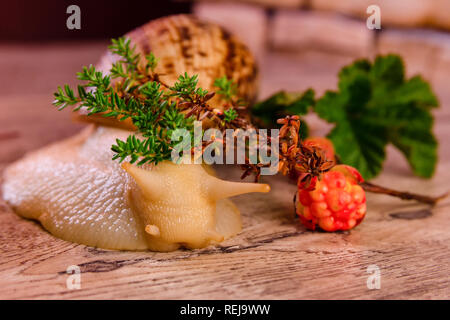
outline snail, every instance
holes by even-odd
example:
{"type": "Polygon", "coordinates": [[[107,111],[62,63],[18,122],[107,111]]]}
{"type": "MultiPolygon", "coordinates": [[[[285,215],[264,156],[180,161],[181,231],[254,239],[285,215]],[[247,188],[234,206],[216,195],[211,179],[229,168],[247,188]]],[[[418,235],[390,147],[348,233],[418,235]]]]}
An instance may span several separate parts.
{"type": "MultiPolygon", "coordinates": [[[[108,249],[131,250],[173,251],[180,247],[199,248],[218,243],[239,233],[241,229],[240,212],[227,197],[252,192],[268,192],[270,188],[265,184],[233,182],[221,180],[210,174],[210,170],[199,164],[176,164],[166,161],[153,165],[147,164],[139,167],[126,162],[120,164],[112,159],[111,145],[118,139],[125,139],[133,128],[131,123],[120,124],[117,120],[83,114],[86,110],[81,109],[76,118],[95,122],[77,135],[30,153],[4,170],[3,197],[16,213],[25,218],[38,220],[43,227],[58,238],[86,245],[108,249]]],[[[185,72],[199,74],[199,85],[211,90],[214,79],[224,75],[237,81],[239,96],[251,101],[256,93],[256,69],[253,58],[244,45],[218,26],[200,21],[188,15],[178,15],[155,20],[129,33],[139,52],[148,53],[151,49],[160,59],[158,73],[165,84],[170,85],[176,80],[175,75],[185,72]]],[[[114,57],[105,54],[98,65],[101,70],[108,70],[114,57]]]]}
{"type": "MultiPolygon", "coordinates": [[[[155,71],[159,76],[159,80],[167,86],[172,86],[176,81],[179,75],[186,72],[191,76],[197,73],[200,87],[209,91],[214,91],[213,83],[215,79],[225,76],[233,81],[237,86],[236,96],[250,103],[254,102],[257,92],[257,85],[258,69],[254,58],[246,46],[233,35],[223,28],[216,24],[200,20],[193,15],[180,14],[154,20],[126,34],[125,37],[130,39],[136,47],[136,52],[144,56],[151,51],[159,60],[155,71]]],[[[84,121],[131,130],[135,129],[130,120],[121,121],[96,115],[87,116],[88,111],[84,107],[73,117],[77,121],[84,121]]],[[[108,74],[113,62],[118,59],[107,50],[96,66],[98,70],[108,74]]],[[[224,105],[220,103],[220,99],[217,95],[207,102],[212,106],[221,109],[224,105]]]]}
{"type": "Polygon", "coordinates": [[[221,180],[209,174],[201,164],[174,164],[169,161],[150,166],[137,167],[128,163],[111,162],[110,144],[117,138],[125,138],[129,133],[122,129],[103,127],[89,127],[77,135],[34,152],[8,167],[4,174],[3,197],[21,217],[38,220],[53,235],[66,240],[91,246],[109,249],[134,250],[171,251],[183,246],[189,248],[200,248],[223,241],[240,232],[241,228],[240,212],[227,197],[252,192],[269,192],[269,186],[264,184],[233,182],[221,180]]]}

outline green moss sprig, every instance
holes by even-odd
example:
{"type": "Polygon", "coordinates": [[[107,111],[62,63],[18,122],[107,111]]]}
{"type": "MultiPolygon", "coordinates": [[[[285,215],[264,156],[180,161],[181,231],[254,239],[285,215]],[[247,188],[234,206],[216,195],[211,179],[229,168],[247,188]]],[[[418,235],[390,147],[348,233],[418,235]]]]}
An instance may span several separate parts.
{"type": "Polygon", "coordinates": [[[215,81],[219,93],[226,102],[226,111],[222,112],[212,108],[207,102],[216,95],[198,86],[198,75],[190,76],[186,73],[182,74],[172,86],[163,83],[156,71],[158,60],[152,52],[142,57],[131,44],[130,39],[120,38],[112,40],[109,50],[120,58],[112,66],[109,74],[104,74],[93,66],[85,67],[77,75],[77,79],[83,82],[77,86],[76,92],[67,85],[58,88],[54,95],[55,99],[53,103],[60,111],[69,106],[75,106],[74,111],[84,108],[88,109],[88,115],[100,114],[104,117],[111,117],[123,121],[130,118],[137,131],[129,135],[125,141],[118,139],[111,149],[114,153],[113,160],[123,161],[128,158],[130,162],[140,165],[147,163],[158,163],[171,158],[171,153],[177,143],[170,140],[172,132],[177,129],[187,129],[193,137],[193,121],[209,118],[215,123],[217,128],[222,129],[245,125],[249,125],[244,119],[240,118],[232,101],[239,101],[236,97],[236,88],[232,81],[223,77],[215,81]]]}

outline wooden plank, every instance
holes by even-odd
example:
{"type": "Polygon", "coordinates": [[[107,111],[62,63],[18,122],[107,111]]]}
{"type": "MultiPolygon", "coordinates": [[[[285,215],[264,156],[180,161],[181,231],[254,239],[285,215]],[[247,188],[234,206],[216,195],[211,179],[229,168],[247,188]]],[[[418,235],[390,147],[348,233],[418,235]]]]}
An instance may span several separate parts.
{"type": "Polygon", "coordinates": [[[450,25],[449,14],[449,2],[445,0],[398,0],[394,1],[388,0],[379,0],[375,2],[368,0],[342,0],[338,1],[318,0],[311,0],[311,8],[314,10],[325,10],[332,11],[365,19],[369,17],[366,9],[371,5],[375,5],[379,6],[381,14],[381,23],[383,27],[389,26],[404,27],[433,27],[448,30],[450,25]]]}
{"type": "MultiPolygon", "coordinates": [[[[368,195],[368,215],[361,225],[349,232],[335,233],[311,232],[304,229],[293,216],[292,197],[296,188],[283,177],[264,177],[273,189],[268,195],[253,194],[236,197],[235,202],[242,212],[244,225],[242,233],[218,246],[197,250],[180,250],[170,253],[108,251],[70,243],[53,237],[37,223],[25,220],[14,214],[4,202],[0,203],[0,299],[99,299],[112,298],[135,299],[314,299],[360,298],[409,299],[449,299],[450,225],[449,213],[450,199],[446,200],[432,210],[424,206],[379,195],[368,195]],[[72,264],[81,267],[81,290],[68,290],[66,268],[72,264]],[[376,264],[381,270],[381,290],[368,290],[366,283],[368,277],[367,266],[376,264]]],[[[80,129],[81,125],[70,123],[68,112],[56,112],[49,104],[50,92],[43,92],[32,95],[3,95],[0,99],[0,170],[27,151],[70,135],[80,129]]],[[[450,98],[446,92],[446,84],[436,86],[443,107],[437,113],[436,133],[441,142],[439,153],[441,158],[435,178],[426,181],[413,177],[404,160],[396,150],[388,149],[389,156],[384,173],[375,181],[383,184],[429,194],[440,194],[448,189],[450,177],[450,151],[448,139],[450,114],[448,106],[450,98]]],[[[290,60],[283,54],[271,53],[270,67],[267,62],[262,65],[264,94],[268,94],[286,82],[284,71],[292,67],[292,60],[298,70],[307,70],[311,77],[290,76],[290,86],[301,88],[308,86],[321,88],[333,86],[336,72],[345,60],[322,53],[315,57],[310,53],[290,60]],[[275,67],[272,63],[279,66],[279,72],[267,73],[275,67]]],[[[218,174],[223,178],[237,180],[240,173],[238,167],[218,167],[218,174]]],[[[72,77],[70,73],[66,79],[54,79],[62,83],[72,77]]],[[[76,59],[75,54],[70,53],[65,57],[76,59]]],[[[319,123],[312,130],[322,130],[319,123]]]]}
{"type": "Polygon", "coordinates": [[[294,10],[278,10],[272,18],[269,29],[269,42],[272,48],[280,50],[303,51],[312,49],[315,50],[320,49],[348,55],[357,58],[365,57],[373,55],[374,47],[375,32],[368,29],[365,22],[358,20],[327,12],[321,12],[294,10]]]}

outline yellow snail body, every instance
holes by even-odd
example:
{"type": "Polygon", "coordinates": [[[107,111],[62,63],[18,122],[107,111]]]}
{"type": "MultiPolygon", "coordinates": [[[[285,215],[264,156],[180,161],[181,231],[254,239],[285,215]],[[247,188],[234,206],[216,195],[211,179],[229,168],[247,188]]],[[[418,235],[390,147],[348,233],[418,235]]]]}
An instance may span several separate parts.
{"type": "Polygon", "coordinates": [[[240,232],[241,228],[240,213],[227,197],[250,192],[269,192],[269,187],[263,184],[232,182],[224,181],[208,174],[202,165],[177,165],[170,162],[160,163],[156,166],[137,167],[128,163],[121,165],[116,161],[111,161],[112,153],[109,148],[116,138],[125,139],[130,132],[119,129],[100,127],[88,129],[76,136],[31,153],[6,169],[4,178],[3,193],[4,198],[18,214],[26,218],[38,220],[53,235],[72,242],[109,249],[171,251],[183,246],[190,248],[201,248],[224,240],[240,232]]]}
{"type": "MultiPolygon", "coordinates": [[[[40,221],[44,228],[57,237],[81,244],[110,249],[170,251],[182,246],[190,248],[201,248],[236,235],[241,230],[240,213],[227,197],[250,192],[268,192],[269,186],[261,184],[250,184],[223,181],[209,175],[201,165],[176,165],[169,162],[162,162],[155,166],[146,165],[139,167],[125,163],[121,166],[117,161],[112,161],[113,154],[111,147],[117,139],[125,140],[135,128],[129,119],[122,121],[97,115],[87,116],[86,109],[82,107],[75,118],[98,124],[73,137],[29,154],[4,170],[3,197],[20,216],[40,221]]],[[[127,34],[138,52],[145,55],[152,51],[159,60],[155,71],[165,85],[172,86],[180,74],[199,75],[199,86],[212,92],[215,79],[224,76],[235,81],[239,97],[251,102],[256,94],[256,67],[252,56],[243,44],[217,25],[202,22],[189,15],[177,15],[155,20],[127,34]]],[[[97,67],[104,72],[108,72],[115,57],[107,53],[101,59],[97,67]]],[[[215,96],[209,103],[218,107],[219,97],[215,96]]]]}

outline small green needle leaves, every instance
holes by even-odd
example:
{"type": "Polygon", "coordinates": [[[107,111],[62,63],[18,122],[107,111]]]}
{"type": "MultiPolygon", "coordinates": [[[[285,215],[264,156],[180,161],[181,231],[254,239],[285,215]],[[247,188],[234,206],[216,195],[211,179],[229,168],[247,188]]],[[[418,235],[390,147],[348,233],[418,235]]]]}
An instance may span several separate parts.
{"type": "MultiPolygon", "coordinates": [[[[199,118],[202,113],[207,116],[211,114],[211,110],[203,111],[207,101],[213,97],[214,93],[198,87],[198,75],[190,76],[186,73],[180,75],[175,83],[170,87],[160,81],[159,75],[155,73],[158,61],[152,52],[141,58],[128,38],[113,39],[109,48],[112,53],[118,56],[117,61],[111,66],[110,75],[105,75],[93,66],[85,67],[77,74],[77,78],[84,82],[78,86],[77,95],[68,85],[58,87],[53,104],[61,110],[70,105],[76,105],[74,111],[84,107],[89,111],[88,115],[100,114],[104,117],[113,117],[121,121],[129,119],[136,128],[136,134],[130,134],[125,141],[117,140],[111,149],[114,153],[113,160],[128,161],[141,165],[147,163],[158,163],[165,160],[171,159],[171,153],[179,142],[171,140],[172,133],[178,129],[184,129],[192,133],[194,120],[199,118]]],[[[220,119],[220,123],[225,125],[233,122],[239,116],[233,105],[236,92],[236,84],[224,77],[216,80],[220,93],[228,98],[227,109],[220,119]]]]}

